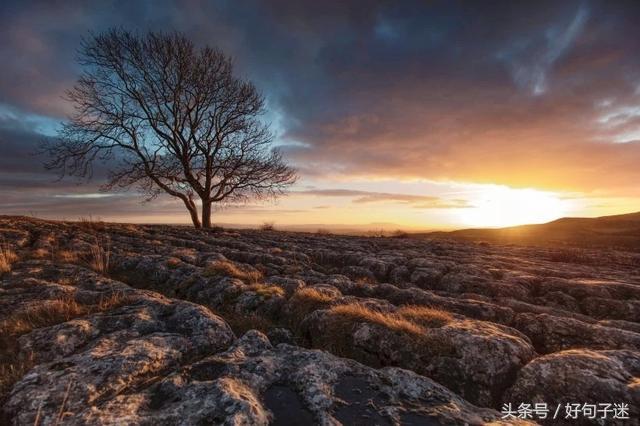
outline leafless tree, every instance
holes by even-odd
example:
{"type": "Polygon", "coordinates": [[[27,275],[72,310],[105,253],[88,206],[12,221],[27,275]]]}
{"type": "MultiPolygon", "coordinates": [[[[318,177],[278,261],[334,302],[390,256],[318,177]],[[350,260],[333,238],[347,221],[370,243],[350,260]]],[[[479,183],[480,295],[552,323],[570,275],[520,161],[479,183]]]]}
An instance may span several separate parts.
{"type": "Polygon", "coordinates": [[[265,109],[264,100],[252,83],[234,77],[231,60],[220,51],[210,47],[198,48],[182,34],[151,33],[140,35],[121,30],[112,30],[84,39],[79,54],[79,61],[85,70],[67,96],[75,107],[75,112],[64,125],[55,141],[47,145],[46,150],[51,157],[45,167],[59,170],[63,174],[91,178],[96,159],[110,164],[109,179],[102,189],[108,190],[136,186],[150,200],[163,193],[182,199],[196,227],[211,227],[212,204],[216,203],[279,196],[296,178],[295,171],[285,163],[280,153],[271,146],[273,137],[267,125],[260,120],[265,109]],[[196,203],[197,198],[201,199],[202,212],[200,220],[196,203]]]}

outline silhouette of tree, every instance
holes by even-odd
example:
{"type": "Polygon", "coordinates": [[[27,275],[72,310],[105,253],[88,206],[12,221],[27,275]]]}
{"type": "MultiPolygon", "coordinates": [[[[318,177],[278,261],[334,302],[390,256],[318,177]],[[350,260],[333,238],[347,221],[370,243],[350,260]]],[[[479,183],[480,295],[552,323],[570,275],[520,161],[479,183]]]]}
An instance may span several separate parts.
{"type": "Polygon", "coordinates": [[[134,186],[146,194],[148,201],[164,193],[183,200],[195,227],[210,228],[212,204],[250,199],[275,197],[283,193],[296,179],[295,171],[285,163],[280,153],[271,147],[273,137],[268,126],[259,119],[265,110],[264,99],[253,84],[234,77],[231,60],[220,51],[210,47],[196,48],[190,40],[178,33],[150,33],[141,35],[115,29],[84,39],[79,54],[79,62],[85,68],[74,87],[66,93],[76,110],[64,125],[56,140],[45,146],[50,157],[46,168],[60,170],[61,174],[91,178],[96,159],[109,163],[109,179],[102,189],[107,190],[134,186]],[[198,197],[201,201],[201,220],[196,203],[198,197]]]}

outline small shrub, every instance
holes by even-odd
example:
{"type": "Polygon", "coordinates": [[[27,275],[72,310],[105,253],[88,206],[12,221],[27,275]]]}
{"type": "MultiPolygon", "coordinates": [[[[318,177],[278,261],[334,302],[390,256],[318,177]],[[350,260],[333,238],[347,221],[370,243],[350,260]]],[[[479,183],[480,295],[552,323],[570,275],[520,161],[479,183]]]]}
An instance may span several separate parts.
{"type": "Polygon", "coordinates": [[[327,229],[323,228],[319,228],[316,230],[316,234],[318,235],[322,235],[326,236],[331,235],[331,232],[327,229]]]}
{"type": "Polygon", "coordinates": [[[262,226],[261,224],[259,228],[259,229],[263,231],[274,231],[275,229],[275,223],[273,222],[263,222],[262,226]]]}
{"type": "Polygon", "coordinates": [[[237,265],[230,261],[226,260],[216,260],[205,267],[202,275],[210,277],[219,276],[228,276],[236,278],[248,283],[255,283],[261,280],[264,276],[259,271],[242,269],[237,265]]]}

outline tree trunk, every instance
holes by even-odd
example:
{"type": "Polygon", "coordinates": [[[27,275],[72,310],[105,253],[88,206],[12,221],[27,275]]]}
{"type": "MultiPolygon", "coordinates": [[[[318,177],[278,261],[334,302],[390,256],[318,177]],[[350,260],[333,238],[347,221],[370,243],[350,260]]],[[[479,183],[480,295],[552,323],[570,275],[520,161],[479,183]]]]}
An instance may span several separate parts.
{"type": "Polygon", "coordinates": [[[211,208],[212,204],[211,201],[204,201],[203,199],[202,204],[202,227],[205,228],[210,228],[211,226],[211,208]]]}
{"type": "Polygon", "coordinates": [[[193,224],[195,228],[201,228],[202,226],[198,216],[198,211],[194,202],[190,200],[184,200],[186,207],[190,214],[193,224]]]}

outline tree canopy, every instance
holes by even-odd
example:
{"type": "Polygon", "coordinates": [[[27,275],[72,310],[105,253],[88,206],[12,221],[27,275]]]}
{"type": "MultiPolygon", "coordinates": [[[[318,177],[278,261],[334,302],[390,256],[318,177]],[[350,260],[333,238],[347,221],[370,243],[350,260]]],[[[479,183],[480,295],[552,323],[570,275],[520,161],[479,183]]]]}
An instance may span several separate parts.
{"type": "Polygon", "coordinates": [[[115,29],[85,39],[80,49],[79,61],[84,71],[67,96],[75,108],[75,112],[64,125],[56,140],[46,147],[51,159],[45,166],[71,175],[90,177],[96,159],[109,163],[109,176],[104,190],[134,186],[150,200],[165,193],[183,200],[195,227],[210,227],[212,203],[274,197],[283,193],[296,179],[295,171],[285,162],[280,152],[272,148],[273,134],[261,118],[265,110],[265,101],[254,85],[235,76],[231,59],[219,50],[208,46],[198,48],[184,35],[177,33],[149,33],[142,35],[115,29]],[[198,213],[196,199],[201,201],[201,217],[198,213]]]}

